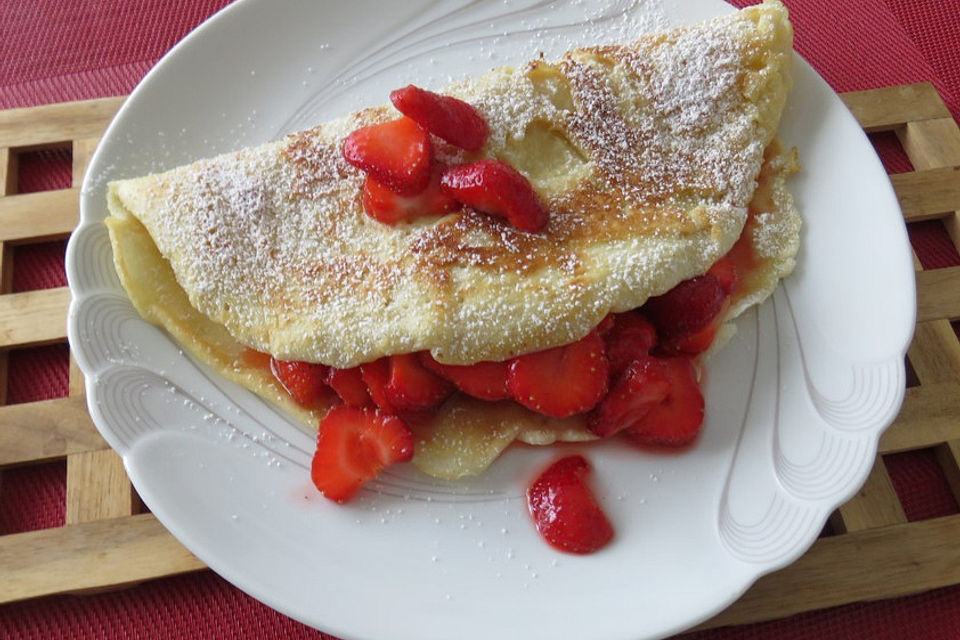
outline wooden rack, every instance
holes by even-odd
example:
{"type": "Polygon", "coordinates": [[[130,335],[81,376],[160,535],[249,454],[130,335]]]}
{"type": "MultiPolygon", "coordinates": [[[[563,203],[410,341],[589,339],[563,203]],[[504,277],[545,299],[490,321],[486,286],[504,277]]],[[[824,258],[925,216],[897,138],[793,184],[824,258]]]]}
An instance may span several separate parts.
{"type": "MultiPolygon", "coordinates": [[[[82,377],[72,359],[68,397],[0,407],[0,468],[66,458],[66,523],[62,527],[0,536],[0,604],[55,594],[99,590],[202,569],[204,565],[186,550],[148,513],[138,513],[139,503],[118,458],[98,434],[86,412],[82,377]]],[[[820,538],[799,562],[759,580],[739,601],[699,628],[756,622],[853,602],[895,597],[960,583],[960,514],[909,523],[880,456],[862,490],[830,518],[835,535],[820,538]]],[[[10,294],[12,246],[66,238],[77,223],[79,186],[95,144],[124,99],[119,97],[4,111],[0,111],[0,404],[6,403],[7,355],[10,349],[64,342],[69,291],[64,288],[10,294]],[[18,154],[63,146],[72,150],[73,188],[29,194],[16,194],[18,154]]],[[[908,358],[920,384],[908,389],[902,412],[880,441],[880,454],[933,448],[954,494],[960,502],[960,344],[950,322],[960,318],[960,267],[924,271],[917,260],[918,324],[908,358]]],[[[895,131],[916,171],[890,176],[907,222],[941,218],[955,245],[960,246],[960,130],[932,85],[924,83],[845,94],[841,96],[867,132],[895,131]]]]}

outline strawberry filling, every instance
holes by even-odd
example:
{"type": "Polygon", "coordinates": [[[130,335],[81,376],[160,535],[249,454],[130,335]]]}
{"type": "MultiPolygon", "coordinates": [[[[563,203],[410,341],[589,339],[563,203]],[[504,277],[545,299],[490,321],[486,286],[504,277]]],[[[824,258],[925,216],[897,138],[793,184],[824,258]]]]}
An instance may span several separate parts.
{"type": "MultiPolygon", "coordinates": [[[[268,361],[271,372],[294,401],[307,408],[321,408],[333,404],[353,411],[328,411],[319,428],[343,430],[346,422],[356,422],[357,430],[388,419],[391,438],[399,433],[412,434],[406,422],[425,419],[454,393],[462,393],[487,401],[512,401],[547,416],[562,418],[578,414],[586,415],[588,429],[603,439],[620,434],[640,446],[684,446],[697,438],[703,419],[704,402],[697,378],[696,357],[709,347],[742,280],[740,266],[731,257],[723,257],[704,275],[685,281],[633,311],[609,315],[585,337],[571,344],[515,357],[503,362],[480,362],[470,365],[450,365],[438,362],[427,352],[392,355],[347,370],[302,362],[268,361]]],[[[320,450],[356,441],[355,435],[320,438],[313,473],[316,486],[329,498],[343,502],[385,466],[407,458],[361,454],[362,463],[344,454],[320,450]],[[326,475],[339,479],[346,473],[351,478],[349,491],[338,485],[331,490],[326,475]]]]}

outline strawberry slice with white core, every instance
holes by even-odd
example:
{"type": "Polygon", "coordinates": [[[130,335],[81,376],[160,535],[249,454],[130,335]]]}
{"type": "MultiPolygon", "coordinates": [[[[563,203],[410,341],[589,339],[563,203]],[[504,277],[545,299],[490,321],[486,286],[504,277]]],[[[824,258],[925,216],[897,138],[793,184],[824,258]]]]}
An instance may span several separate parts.
{"type": "Polygon", "coordinates": [[[390,190],[403,195],[414,195],[426,188],[430,177],[432,162],[432,147],[429,134],[412,119],[402,117],[396,120],[361,128],[353,132],[344,140],[341,151],[345,160],[390,190]]]}
{"type": "Polygon", "coordinates": [[[420,352],[420,362],[428,369],[448,380],[461,391],[477,398],[490,401],[503,400],[513,398],[508,385],[508,362],[483,361],[470,365],[448,365],[437,362],[429,352],[420,352]]]}
{"type": "Polygon", "coordinates": [[[387,388],[390,378],[390,357],[383,357],[374,361],[360,365],[362,379],[373,402],[383,413],[396,414],[396,408],[392,405],[387,388]]]}
{"type": "Polygon", "coordinates": [[[632,362],[619,377],[609,392],[590,415],[588,424],[591,431],[601,437],[609,437],[634,425],[652,409],[664,401],[670,393],[671,383],[663,367],[661,359],[645,355],[632,362]]]}
{"type": "Polygon", "coordinates": [[[526,232],[538,232],[548,223],[548,214],[541,204],[530,182],[521,174],[508,164],[499,160],[486,159],[471,163],[449,167],[441,176],[441,184],[450,195],[460,202],[480,212],[506,219],[513,226],[526,232]]]}
{"type": "Polygon", "coordinates": [[[551,464],[533,483],[527,491],[527,502],[537,530],[548,543],[561,551],[578,554],[584,554],[596,551],[608,544],[613,537],[613,528],[586,482],[592,468],[583,456],[571,455],[560,459],[551,464]]]}
{"type": "Polygon", "coordinates": [[[635,443],[644,444],[678,446],[690,443],[698,436],[704,417],[704,399],[699,387],[695,367],[689,357],[678,356],[674,357],[655,359],[660,372],[669,382],[669,392],[661,402],[652,407],[641,417],[624,431],[635,443]]]}
{"type": "Polygon", "coordinates": [[[366,384],[363,380],[360,367],[341,369],[330,367],[325,381],[337,394],[346,405],[357,407],[373,407],[374,403],[367,390],[366,384]]]}
{"type": "Polygon", "coordinates": [[[389,465],[411,460],[414,452],[414,438],[411,431],[400,418],[374,410],[338,405],[329,411],[319,423],[317,445],[311,468],[311,476],[314,484],[328,499],[338,502],[346,502],[368,481],[389,465]]]}
{"type": "Polygon", "coordinates": [[[471,105],[461,100],[422,89],[412,85],[391,92],[390,99],[397,110],[414,120],[429,132],[451,144],[468,151],[478,150],[485,144],[489,131],[488,123],[471,105]]]}
{"type": "Polygon", "coordinates": [[[515,400],[526,407],[543,414],[561,418],[588,411],[596,405],[607,391],[608,375],[608,364],[604,349],[604,341],[594,330],[582,339],[569,345],[515,357],[510,363],[508,371],[508,386],[515,400]]]}
{"type": "Polygon", "coordinates": [[[298,361],[283,361],[271,357],[269,363],[271,372],[298,405],[308,408],[316,408],[322,406],[331,395],[326,380],[328,369],[325,365],[298,361]]]}
{"type": "Polygon", "coordinates": [[[361,201],[365,212],[372,218],[386,224],[396,224],[400,222],[408,222],[423,216],[440,216],[460,208],[460,204],[440,186],[440,177],[444,169],[443,164],[435,163],[432,170],[428,184],[422,191],[413,195],[400,195],[368,175],[364,183],[361,201]]]}
{"type": "Polygon", "coordinates": [[[437,406],[453,392],[453,384],[425,368],[415,354],[389,356],[389,378],[385,387],[388,403],[398,411],[415,411],[433,408],[437,406]]]}

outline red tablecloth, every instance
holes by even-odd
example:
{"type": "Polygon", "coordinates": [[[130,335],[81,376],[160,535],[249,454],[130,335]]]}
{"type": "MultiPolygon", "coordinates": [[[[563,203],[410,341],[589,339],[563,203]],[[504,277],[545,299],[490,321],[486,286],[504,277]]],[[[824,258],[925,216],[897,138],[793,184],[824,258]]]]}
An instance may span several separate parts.
{"type": "MultiPolygon", "coordinates": [[[[223,0],[7,0],[0,4],[0,109],[128,93],[155,61],[198,23],[227,2],[223,0]]],[[[956,117],[960,116],[960,0],[786,0],[796,27],[796,47],[839,92],[927,80],[934,82],[956,117]]],[[[72,639],[293,637],[297,638],[327,637],[268,609],[209,572],[156,581],[122,591],[92,596],[59,596],[0,606],[0,638],[72,639]]],[[[728,638],[960,638],[960,586],[878,603],[850,605],[768,623],[708,631],[684,636],[701,640],[728,638]]],[[[0,490],[0,534],[61,525],[64,517],[64,464],[5,470],[0,490]]],[[[924,451],[886,456],[886,463],[911,521],[958,512],[957,505],[932,454],[924,451]]],[[[67,349],[61,345],[12,352],[7,402],[15,403],[65,395],[67,388],[67,349]]],[[[14,291],[63,286],[63,242],[17,248],[15,256],[14,291]]],[[[22,157],[19,191],[26,192],[68,186],[70,177],[69,156],[61,151],[44,151],[22,157]]],[[[927,268],[960,264],[960,258],[937,222],[913,225],[910,237],[927,268]]],[[[875,141],[888,170],[893,172],[911,169],[893,136],[881,136],[875,141]]],[[[739,7],[750,1],[734,0],[739,7]]]]}

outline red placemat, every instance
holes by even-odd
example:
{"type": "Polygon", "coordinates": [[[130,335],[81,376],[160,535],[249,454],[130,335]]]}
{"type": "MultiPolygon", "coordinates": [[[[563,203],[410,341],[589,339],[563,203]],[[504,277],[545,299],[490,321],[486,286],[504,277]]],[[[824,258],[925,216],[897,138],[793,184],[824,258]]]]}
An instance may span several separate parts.
{"type": "MultiPolygon", "coordinates": [[[[226,3],[222,0],[49,0],[0,2],[0,109],[128,93],[160,56],[201,21],[226,3]]],[[[786,0],[796,27],[796,48],[838,92],[928,80],[934,82],[956,118],[960,109],[960,1],[917,2],[908,0],[786,0]]],[[[122,591],[85,597],[59,596],[0,606],[0,637],[5,638],[224,638],[257,637],[328,638],[258,603],[210,572],[161,580],[122,591]]],[[[824,637],[960,639],[960,586],[868,605],[863,603],[794,616],[780,621],[688,634],[685,639],[774,638],[805,640],[824,637]]],[[[63,523],[64,464],[5,470],[0,490],[0,534],[53,526],[63,523]]],[[[957,512],[957,505],[930,451],[915,451],[885,457],[895,487],[911,521],[957,512]]],[[[22,402],[67,394],[67,351],[63,345],[12,352],[8,401],[22,402]]],[[[16,249],[14,287],[23,290],[63,285],[63,243],[16,249]]],[[[60,151],[32,153],[21,161],[20,191],[56,189],[69,181],[69,159],[60,151]]],[[[926,268],[960,264],[960,260],[938,221],[911,226],[911,239],[926,268]]],[[[911,169],[892,134],[874,140],[887,168],[894,173],[911,169]]],[[[738,7],[754,2],[733,0],[738,7]]]]}

